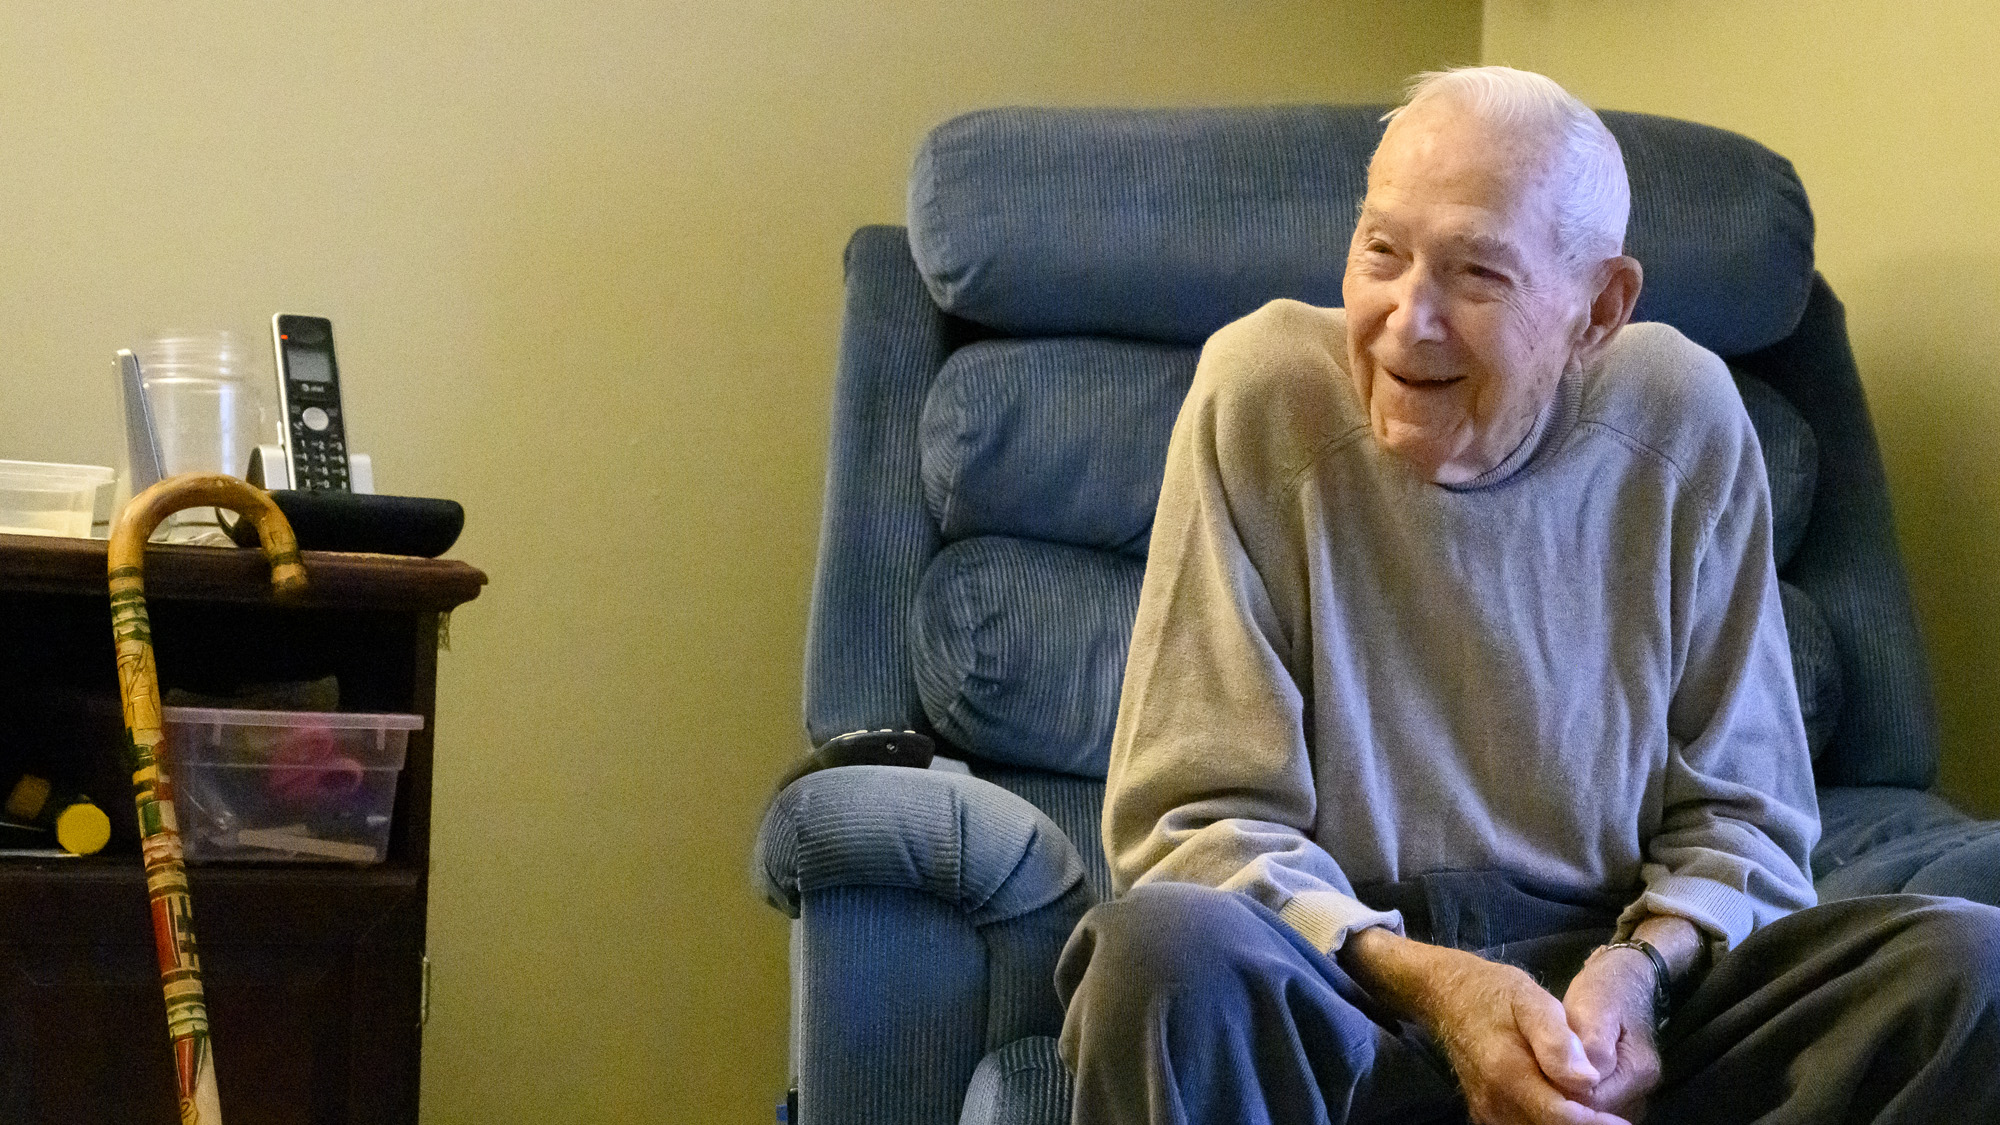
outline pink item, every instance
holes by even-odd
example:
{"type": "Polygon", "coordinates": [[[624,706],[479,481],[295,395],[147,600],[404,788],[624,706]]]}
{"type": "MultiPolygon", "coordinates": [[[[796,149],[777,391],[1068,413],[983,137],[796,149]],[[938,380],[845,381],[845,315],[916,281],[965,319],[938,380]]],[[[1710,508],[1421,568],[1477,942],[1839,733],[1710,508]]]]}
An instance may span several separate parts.
{"type": "Polygon", "coordinates": [[[329,729],[318,727],[303,727],[286,731],[273,752],[267,785],[274,798],[298,807],[316,806],[353,797],[361,790],[365,779],[364,767],[358,760],[340,753],[338,741],[329,729]]]}

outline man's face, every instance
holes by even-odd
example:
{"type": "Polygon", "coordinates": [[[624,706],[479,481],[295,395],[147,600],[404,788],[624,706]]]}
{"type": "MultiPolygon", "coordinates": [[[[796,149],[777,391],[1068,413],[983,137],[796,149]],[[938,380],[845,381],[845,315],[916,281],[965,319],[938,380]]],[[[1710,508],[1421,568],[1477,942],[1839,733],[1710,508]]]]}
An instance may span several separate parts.
{"type": "Polygon", "coordinates": [[[1393,121],[1370,166],[1367,197],[1350,248],[1343,286],[1350,367],[1377,441],[1436,483],[1463,483],[1492,468],[1518,447],[1551,397],[1586,325],[1590,295],[1561,253],[1546,152],[1515,142],[1444,101],[1406,112],[1393,121]]]}

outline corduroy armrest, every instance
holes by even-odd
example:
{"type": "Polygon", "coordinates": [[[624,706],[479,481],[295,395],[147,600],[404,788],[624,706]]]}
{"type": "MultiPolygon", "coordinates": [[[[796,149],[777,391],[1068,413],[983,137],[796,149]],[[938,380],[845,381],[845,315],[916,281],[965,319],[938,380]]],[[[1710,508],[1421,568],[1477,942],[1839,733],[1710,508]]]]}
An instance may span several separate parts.
{"type": "Polygon", "coordinates": [[[1056,825],[1030,803],[988,782],[961,774],[887,766],[850,766],[812,773],[783,790],[768,809],[755,849],[752,875],[773,905],[796,918],[801,894],[841,886],[895,887],[927,892],[960,910],[977,927],[1022,916],[1063,898],[1081,893],[1084,868],[1073,846],[1056,825]]]}

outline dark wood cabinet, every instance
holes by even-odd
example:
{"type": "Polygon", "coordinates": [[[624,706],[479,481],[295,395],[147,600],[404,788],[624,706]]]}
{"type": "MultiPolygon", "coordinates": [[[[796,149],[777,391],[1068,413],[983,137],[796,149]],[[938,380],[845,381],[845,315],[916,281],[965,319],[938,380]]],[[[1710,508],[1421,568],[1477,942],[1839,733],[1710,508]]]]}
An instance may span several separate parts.
{"type": "MultiPolygon", "coordinates": [[[[343,710],[417,713],[427,720],[409,739],[385,862],[365,867],[283,863],[192,866],[190,877],[225,1119],[231,1125],[373,1125],[417,1120],[424,966],[436,656],[442,615],[479,594],[485,575],[456,561],[306,552],[309,590],[284,604],[271,597],[265,562],[255,550],[157,546],[147,552],[146,581],[161,688],[228,696],[253,685],[336,676],[343,710]]],[[[0,535],[0,772],[56,775],[84,790],[110,815],[115,833],[105,852],[86,858],[0,858],[0,1122],[16,1125],[98,1122],[170,1125],[177,1121],[170,1056],[122,741],[102,542],[0,535]]]]}

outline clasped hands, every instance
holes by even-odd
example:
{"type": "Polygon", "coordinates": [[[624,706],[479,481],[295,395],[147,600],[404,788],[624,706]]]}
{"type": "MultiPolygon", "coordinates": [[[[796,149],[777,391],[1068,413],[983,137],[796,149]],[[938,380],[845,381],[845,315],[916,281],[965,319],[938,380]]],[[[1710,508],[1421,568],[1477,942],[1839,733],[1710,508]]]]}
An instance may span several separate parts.
{"type": "MultiPolygon", "coordinates": [[[[1386,930],[1370,929],[1351,935],[1340,959],[1359,983],[1432,1034],[1452,1064],[1476,1125],[1632,1125],[1643,1118],[1646,1099],[1659,1080],[1660,1062],[1654,1038],[1654,965],[1643,953],[1629,949],[1600,950],[1588,960],[1560,1000],[1541,988],[1525,971],[1465,952],[1411,941],[1386,930]]],[[[1691,960],[1699,935],[1684,919],[1649,918],[1647,940],[1669,952],[1670,963],[1691,960]]]]}

